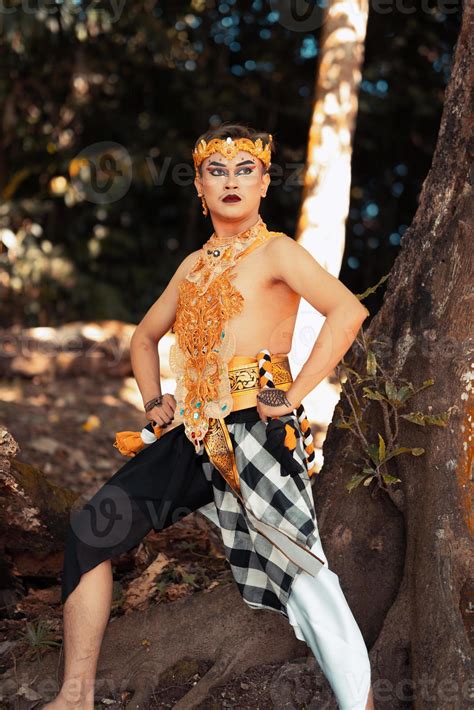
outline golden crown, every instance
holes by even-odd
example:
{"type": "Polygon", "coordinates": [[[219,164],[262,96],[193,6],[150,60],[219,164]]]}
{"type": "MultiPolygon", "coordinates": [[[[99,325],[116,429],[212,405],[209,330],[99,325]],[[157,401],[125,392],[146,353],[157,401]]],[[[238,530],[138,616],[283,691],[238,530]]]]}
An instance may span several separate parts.
{"type": "Polygon", "coordinates": [[[204,139],[200,141],[196,149],[192,152],[196,173],[198,176],[198,168],[205,158],[216,152],[220,152],[226,159],[231,159],[235,157],[238,152],[242,150],[250,153],[261,160],[267,169],[271,163],[271,151],[272,135],[269,133],[269,142],[264,146],[260,138],[254,141],[248,138],[242,138],[234,139],[230,137],[223,139],[215,138],[207,143],[204,139]]]}

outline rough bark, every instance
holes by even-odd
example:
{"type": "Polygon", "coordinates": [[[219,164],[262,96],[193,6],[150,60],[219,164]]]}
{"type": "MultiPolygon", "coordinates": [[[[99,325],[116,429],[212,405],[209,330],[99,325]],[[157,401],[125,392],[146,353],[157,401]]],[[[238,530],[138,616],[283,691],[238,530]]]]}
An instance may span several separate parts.
{"type": "MultiPolygon", "coordinates": [[[[425,180],[414,220],[402,239],[400,253],[390,273],[383,305],[368,327],[367,336],[384,340],[376,355],[385,368],[417,385],[432,377],[436,383],[417,395],[416,408],[434,413],[451,410],[448,427],[420,426],[401,420],[400,439],[404,445],[425,448],[424,456],[403,455],[392,460],[392,473],[402,481],[398,484],[405,504],[401,513],[382,491],[370,497],[370,488],[360,487],[349,495],[344,486],[348,479],[348,463],[357,453],[349,433],[331,425],[323,449],[325,464],[315,484],[314,492],[323,543],[371,649],[376,700],[389,702],[390,708],[467,707],[471,698],[468,685],[472,672],[468,629],[468,598],[472,600],[474,559],[468,483],[472,465],[472,350],[470,338],[473,331],[471,293],[473,278],[472,237],[473,214],[472,185],[473,121],[470,112],[473,86],[472,49],[473,5],[466,4],[431,170],[425,180]]],[[[351,366],[365,372],[361,354],[353,347],[351,366]]],[[[383,423],[374,419],[368,423],[374,440],[383,423]]]]}
{"type": "Polygon", "coordinates": [[[33,467],[23,463],[16,458],[19,448],[18,444],[5,428],[0,428],[0,599],[4,597],[6,592],[16,590],[21,597],[21,577],[53,577],[60,572],[62,563],[62,549],[68,521],[68,512],[78,494],[51,484],[41,472],[33,467]]]}

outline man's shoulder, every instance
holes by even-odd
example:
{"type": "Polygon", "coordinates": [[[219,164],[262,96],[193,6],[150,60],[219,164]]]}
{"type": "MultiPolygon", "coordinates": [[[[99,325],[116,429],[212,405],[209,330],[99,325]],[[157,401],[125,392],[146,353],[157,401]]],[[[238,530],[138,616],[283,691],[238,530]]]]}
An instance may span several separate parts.
{"type": "Polygon", "coordinates": [[[271,237],[268,241],[268,248],[273,251],[277,252],[294,241],[292,237],[283,232],[275,231],[270,232],[271,237]]]}
{"type": "Polygon", "coordinates": [[[195,262],[202,252],[202,248],[200,248],[190,253],[185,257],[181,263],[184,264],[185,262],[188,263],[195,262]]]}
{"type": "Polygon", "coordinates": [[[287,267],[291,265],[296,260],[306,259],[311,256],[308,251],[292,237],[284,232],[272,232],[272,238],[268,240],[266,255],[270,268],[275,268],[279,270],[282,266],[287,267]]]}
{"type": "Polygon", "coordinates": [[[277,231],[268,231],[271,236],[273,241],[280,237],[284,239],[291,239],[292,241],[292,237],[283,232],[277,231]]]}
{"type": "Polygon", "coordinates": [[[199,249],[192,252],[185,257],[181,262],[178,268],[179,273],[185,277],[198,261],[200,256],[202,252],[202,249],[199,249]]]}

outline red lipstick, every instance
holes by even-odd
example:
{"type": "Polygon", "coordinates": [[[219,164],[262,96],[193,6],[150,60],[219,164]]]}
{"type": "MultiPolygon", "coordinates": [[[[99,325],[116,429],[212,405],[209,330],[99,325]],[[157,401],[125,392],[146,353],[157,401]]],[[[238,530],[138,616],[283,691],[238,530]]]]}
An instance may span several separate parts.
{"type": "Polygon", "coordinates": [[[222,200],[225,202],[236,202],[241,201],[241,199],[238,195],[234,194],[229,194],[222,200]]]}

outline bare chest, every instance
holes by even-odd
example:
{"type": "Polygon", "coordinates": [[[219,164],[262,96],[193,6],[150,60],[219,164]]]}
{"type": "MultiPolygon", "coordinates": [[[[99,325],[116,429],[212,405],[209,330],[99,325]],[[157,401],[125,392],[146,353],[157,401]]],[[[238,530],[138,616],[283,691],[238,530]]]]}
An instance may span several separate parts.
{"type": "Polygon", "coordinates": [[[243,298],[243,306],[241,312],[230,319],[228,326],[234,333],[236,338],[236,354],[253,355],[263,348],[269,348],[272,353],[289,353],[300,296],[287,286],[287,284],[277,278],[274,268],[266,256],[264,247],[245,257],[234,267],[230,270],[230,282],[243,298]]]}

